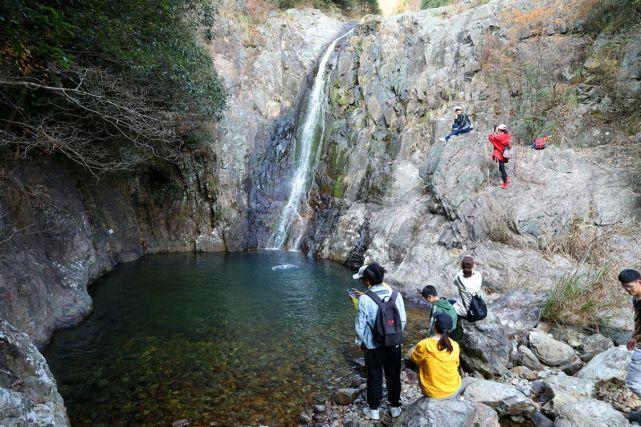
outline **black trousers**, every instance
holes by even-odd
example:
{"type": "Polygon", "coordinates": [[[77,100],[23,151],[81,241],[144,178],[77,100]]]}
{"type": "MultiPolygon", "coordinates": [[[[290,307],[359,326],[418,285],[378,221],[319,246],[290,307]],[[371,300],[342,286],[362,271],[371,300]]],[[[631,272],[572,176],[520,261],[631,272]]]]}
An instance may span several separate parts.
{"type": "Polygon", "coordinates": [[[500,171],[503,182],[507,182],[507,175],[505,167],[505,162],[499,161],[499,171],[500,171]]]}
{"type": "Polygon", "coordinates": [[[370,409],[375,410],[379,408],[381,399],[383,394],[383,374],[384,374],[387,387],[388,397],[391,407],[400,407],[400,401],[401,383],[400,379],[401,365],[401,346],[394,348],[385,348],[367,349],[365,352],[365,358],[367,374],[367,402],[370,409]]]}

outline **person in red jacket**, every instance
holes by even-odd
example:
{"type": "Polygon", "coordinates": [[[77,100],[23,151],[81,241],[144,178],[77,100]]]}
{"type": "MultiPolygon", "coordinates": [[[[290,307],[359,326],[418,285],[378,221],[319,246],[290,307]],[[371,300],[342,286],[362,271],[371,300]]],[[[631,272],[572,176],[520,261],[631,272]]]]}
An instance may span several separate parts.
{"type": "Polygon", "coordinates": [[[491,143],[492,143],[493,147],[492,159],[498,162],[502,179],[501,188],[507,188],[508,183],[511,181],[506,172],[505,165],[509,160],[503,156],[505,149],[510,148],[511,150],[511,136],[505,124],[500,124],[488,138],[491,143]]]}

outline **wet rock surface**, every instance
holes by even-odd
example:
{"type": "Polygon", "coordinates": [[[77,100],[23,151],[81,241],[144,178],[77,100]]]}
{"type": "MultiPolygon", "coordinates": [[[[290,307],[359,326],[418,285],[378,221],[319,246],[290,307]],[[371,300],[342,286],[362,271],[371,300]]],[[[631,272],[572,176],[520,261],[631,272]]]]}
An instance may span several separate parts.
{"type": "Polygon", "coordinates": [[[8,322],[0,320],[0,425],[13,426],[31,425],[46,426],[68,426],[69,422],[62,398],[58,392],[56,382],[51,373],[44,358],[30,340],[28,336],[11,326],[8,322]]]}
{"type": "Polygon", "coordinates": [[[87,289],[88,283],[111,269],[118,263],[132,261],[147,253],[202,250],[226,250],[219,235],[221,225],[212,220],[211,211],[216,203],[208,200],[216,181],[204,175],[197,164],[186,163],[180,167],[184,181],[177,185],[173,180],[177,178],[159,170],[151,170],[138,176],[110,177],[98,181],[76,167],[50,159],[2,162],[0,178],[0,297],[2,301],[0,317],[31,336],[37,345],[44,346],[55,329],[73,326],[90,313],[92,305],[87,289]]]}

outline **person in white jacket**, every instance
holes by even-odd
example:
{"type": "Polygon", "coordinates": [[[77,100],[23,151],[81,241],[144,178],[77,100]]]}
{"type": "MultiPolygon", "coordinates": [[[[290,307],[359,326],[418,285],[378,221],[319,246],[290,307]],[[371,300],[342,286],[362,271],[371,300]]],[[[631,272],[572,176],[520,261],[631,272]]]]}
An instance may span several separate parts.
{"type": "Polygon", "coordinates": [[[459,299],[453,304],[458,316],[463,317],[467,316],[469,305],[474,294],[480,294],[482,285],[482,274],[474,269],[475,265],[474,260],[471,256],[464,256],[461,263],[461,269],[456,275],[454,279],[454,284],[457,288],[459,293],[459,299]]]}

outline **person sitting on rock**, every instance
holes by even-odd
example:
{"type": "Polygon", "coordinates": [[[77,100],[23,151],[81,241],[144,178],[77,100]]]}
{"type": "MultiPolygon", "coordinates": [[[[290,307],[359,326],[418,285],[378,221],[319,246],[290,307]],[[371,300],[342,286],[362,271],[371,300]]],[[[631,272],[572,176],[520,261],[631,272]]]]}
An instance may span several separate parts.
{"type": "Polygon", "coordinates": [[[421,295],[430,305],[428,337],[435,335],[434,326],[434,320],[436,315],[440,313],[446,313],[451,317],[453,326],[452,331],[456,329],[457,319],[457,312],[448,299],[438,297],[437,289],[432,285],[428,285],[423,288],[421,295]]]}
{"type": "Polygon", "coordinates": [[[468,309],[473,296],[476,294],[480,294],[482,285],[482,277],[480,273],[474,269],[475,265],[474,259],[470,256],[464,256],[461,263],[461,269],[456,275],[454,279],[454,285],[457,287],[459,294],[461,300],[454,303],[453,306],[456,312],[459,317],[466,317],[468,313],[468,309]]]}
{"type": "Polygon", "coordinates": [[[487,136],[493,147],[492,159],[499,163],[499,170],[502,179],[501,188],[506,189],[511,180],[508,176],[504,165],[510,160],[504,155],[506,149],[511,149],[511,136],[506,125],[504,123],[495,128],[493,133],[487,136]]]}
{"type": "Polygon", "coordinates": [[[473,127],[469,118],[467,114],[464,113],[462,107],[456,107],[455,109],[456,117],[452,125],[452,131],[445,136],[443,141],[447,142],[451,137],[467,133],[473,130],[473,127]]]}
{"type": "Polygon", "coordinates": [[[428,397],[438,399],[446,399],[456,397],[462,385],[462,379],[459,373],[460,357],[460,346],[448,336],[453,326],[452,319],[447,313],[438,313],[435,317],[434,325],[435,335],[422,340],[410,351],[410,359],[419,366],[419,382],[423,394],[428,397]]]}
{"type": "Polygon", "coordinates": [[[401,369],[401,344],[386,347],[375,339],[375,333],[378,329],[375,324],[379,309],[379,304],[392,301],[394,302],[401,325],[400,331],[404,330],[406,322],[406,315],[403,298],[398,292],[383,282],[385,269],[376,262],[359,269],[353,278],[361,281],[368,291],[360,295],[358,301],[358,310],[355,323],[356,338],[355,342],[365,353],[365,360],[367,375],[367,401],[368,407],[364,407],[364,413],[367,418],[374,420],[380,420],[379,408],[383,392],[383,376],[384,374],[387,387],[388,400],[390,404],[392,417],[398,417],[401,413],[401,405],[400,401],[401,385],[400,375],[401,369]]]}
{"type": "MultiPolygon", "coordinates": [[[[627,347],[628,351],[633,351],[631,361],[628,367],[627,375],[625,381],[626,386],[635,394],[641,397],[641,273],[632,269],[625,269],[620,272],[618,279],[627,293],[632,296],[632,302],[634,310],[634,329],[632,337],[627,343],[627,347]]],[[[630,412],[629,419],[632,422],[641,423],[641,410],[630,412]]]]}

